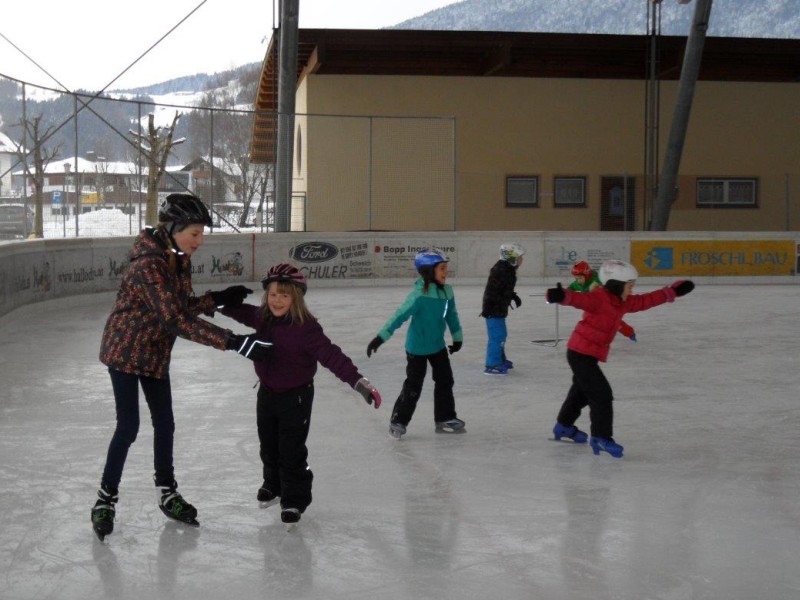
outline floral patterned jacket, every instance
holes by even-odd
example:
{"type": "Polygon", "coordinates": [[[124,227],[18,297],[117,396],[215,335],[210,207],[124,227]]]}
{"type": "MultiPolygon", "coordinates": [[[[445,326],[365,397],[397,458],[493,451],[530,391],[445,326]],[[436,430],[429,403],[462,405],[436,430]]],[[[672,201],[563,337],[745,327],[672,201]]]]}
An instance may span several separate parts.
{"type": "Polygon", "coordinates": [[[156,229],[145,229],[137,238],[129,254],[129,265],[122,279],[112,311],[106,323],[101,342],[100,361],[109,367],[126,373],[163,379],[167,378],[172,348],[178,336],[222,350],[226,348],[230,332],[197,317],[202,313],[213,315],[214,305],[210,295],[195,297],[191,283],[191,265],[189,257],[171,251],[156,229]]]}

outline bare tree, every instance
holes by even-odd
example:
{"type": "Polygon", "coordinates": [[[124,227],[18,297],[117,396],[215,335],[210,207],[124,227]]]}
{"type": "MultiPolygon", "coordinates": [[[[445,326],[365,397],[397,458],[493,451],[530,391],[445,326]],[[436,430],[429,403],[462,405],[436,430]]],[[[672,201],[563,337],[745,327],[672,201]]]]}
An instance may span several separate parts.
{"type": "Polygon", "coordinates": [[[263,202],[268,174],[268,165],[250,163],[249,144],[252,127],[252,116],[248,113],[235,110],[236,100],[228,89],[208,92],[204,98],[204,105],[218,107],[215,125],[215,140],[213,154],[220,159],[226,172],[234,174],[237,179],[235,186],[235,195],[243,201],[243,209],[237,223],[238,227],[246,226],[251,205],[255,199],[260,207],[263,202]]]}
{"type": "Polygon", "coordinates": [[[177,110],[170,127],[155,126],[155,116],[152,112],[148,116],[148,128],[146,134],[141,132],[141,123],[139,132],[130,130],[137,144],[147,163],[147,176],[146,209],[145,224],[150,225],[156,225],[158,217],[158,183],[165,172],[168,159],[173,147],[184,142],[186,138],[173,139],[174,132],[181,115],[177,110]]]}
{"type": "Polygon", "coordinates": [[[30,119],[21,119],[17,126],[24,128],[26,139],[30,139],[32,144],[32,150],[29,154],[22,144],[16,144],[17,150],[16,154],[25,174],[26,184],[27,189],[27,180],[33,181],[35,214],[32,236],[38,238],[43,238],[43,199],[44,175],[47,165],[59,154],[60,146],[48,149],[43,146],[43,140],[49,139],[54,128],[53,126],[47,127],[43,133],[41,130],[43,114],[39,114],[30,119]],[[32,169],[28,156],[32,156],[32,169]]]}

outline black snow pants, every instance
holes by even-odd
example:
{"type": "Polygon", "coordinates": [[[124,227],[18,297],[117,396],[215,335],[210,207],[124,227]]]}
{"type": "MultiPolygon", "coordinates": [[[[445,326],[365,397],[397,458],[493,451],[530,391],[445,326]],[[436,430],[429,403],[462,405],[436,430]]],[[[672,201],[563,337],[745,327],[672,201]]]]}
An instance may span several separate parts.
{"type": "Polygon", "coordinates": [[[307,463],[308,453],[306,443],[310,428],[310,421],[315,387],[312,383],[285,392],[274,392],[260,385],[257,396],[257,428],[260,445],[260,456],[263,466],[263,476],[265,487],[280,497],[282,508],[297,508],[302,514],[311,502],[313,474],[307,463]]]}
{"type": "Polygon", "coordinates": [[[599,366],[599,362],[597,358],[568,349],[567,354],[567,361],[573,373],[573,382],[558,414],[557,421],[563,425],[572,426],[580,415],[583,408],[588,405],[591,425],[591,435],[595,437],[613,438],[613,393],[609,383],[599,366]]]}
{"type": "Polygon", "coordinates": [[[431,355],[414,355],[407,352],[407,360],[406,377],[400,394],[395,403],[391,418],[391,422],[398,422],[404,425],[408,425],[415,411],[422,389],[429,361],[431,365],[434,384],[434,420],[438,422],[446,421],[456,417],[455,403],[453,393],[454,379],[447,348],[431,355]]]}

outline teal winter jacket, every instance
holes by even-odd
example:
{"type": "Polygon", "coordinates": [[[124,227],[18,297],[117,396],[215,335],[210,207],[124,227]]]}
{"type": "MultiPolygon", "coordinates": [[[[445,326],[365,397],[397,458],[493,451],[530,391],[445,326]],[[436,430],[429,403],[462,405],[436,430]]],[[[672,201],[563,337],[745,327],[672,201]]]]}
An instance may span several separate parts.
{"type": "Polygon", "coordinates": [[[378,335],[385,343],[406,320],[411,319],[406,339],[405,349],[408,353],[416,355],[428,355],[438,353],[447,346],[444,336],[446,327],[449,328],[453,342],[463,342],[463,334],[459,319],[452,287],[446,284],[441,288],[432,282],[425,293],[423,278],[418,278],[411,293],[379,332],[378,335]]]}

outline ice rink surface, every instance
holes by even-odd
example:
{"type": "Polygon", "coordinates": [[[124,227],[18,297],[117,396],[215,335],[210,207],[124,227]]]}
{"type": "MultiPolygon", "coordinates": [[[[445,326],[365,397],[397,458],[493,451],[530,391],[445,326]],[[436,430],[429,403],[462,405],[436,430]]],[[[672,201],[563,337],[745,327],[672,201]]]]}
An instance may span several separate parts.
{"type": "MultiPolygon", "coordinates": [[[[506,378],[483,376],[486,332],[479,314],[482,286],[453,284],[465,334],[465,348],[453,357],[458,415],[468,423],[466,435],[434,434],[430,377],[407,435],[398,442],[388,436],[388,417],[404,377],[404,327],[369,360],[364,348],[412,287],[311,288],[306,299],[325,329],[381,391],[385,405],[376,411],[325,369],[318,372],[309,446],[315,498],[295,532],[286,532],[276,507],[260,509],[254,495],[261,482],[255,422],[255,376],[249,360],[179,339],[171,366],[176,424],[175,464],[181,492],[199,509],[197,530],[166,521],[157,507],[152,478],[152,430],[143,400],[140,436],[131,449],[121,485],[115,532],[100,544],[88,521],[115,420],[109,375],[97,358],[102,328],[114,298],[110,293],[57,300],[21,308],[0,319],[0,593],[2,600],[83,599],[454,599],[795,600],[800,597],[800,399],[798,286],[788,285],[699,286],[688,297],[625,319],[637,329],[638,344],[618,337],[604,370],[615,392],[615,439],[625,446],[625,458],[595,457],[588,447],[547,440],[570,381],[564,342],[550,348],[530,341],[554,336],[555,309],[539,297],[545,286],[527,286],[521,273],[522,306],[510,314],[507,353],[517,366],[506,378]]],[[[566,306],[559,309],[561,335],[567,337],[580,312],[566,306]]],[[[243,328],[222,317],[214,320],[241,333],[243,328]]],[[[587,413],[577,423],[588,431],[587,413]]]]}

